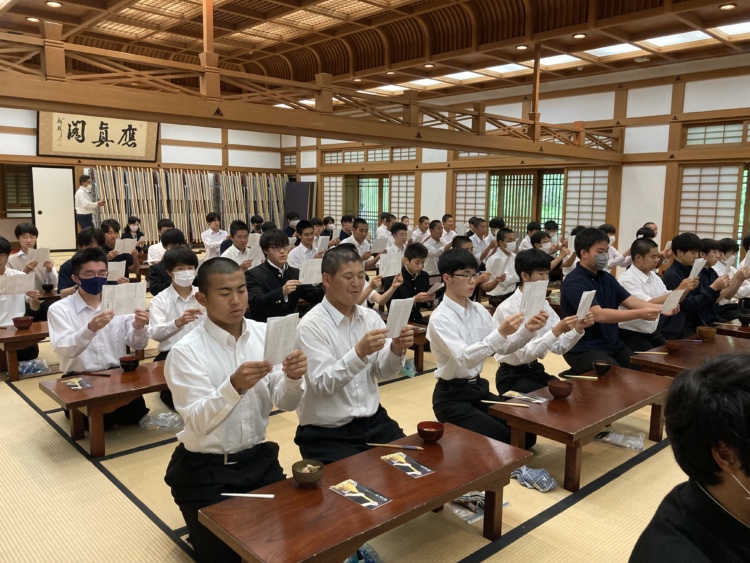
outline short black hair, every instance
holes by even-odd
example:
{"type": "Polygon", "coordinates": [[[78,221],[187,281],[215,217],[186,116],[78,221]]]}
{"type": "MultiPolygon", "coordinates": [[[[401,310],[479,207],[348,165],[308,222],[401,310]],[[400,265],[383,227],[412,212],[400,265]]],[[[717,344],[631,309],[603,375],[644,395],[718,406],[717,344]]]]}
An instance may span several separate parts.
{"type": "Polygon", "coordinates": [[[388,212],[380,212],[379,217],[380,221],[391,221],[392,214],[388,212]]]}
{"type": "Polygon", "coordinates": [[[490,220],[489,225],[489,226],[492,230],[492,228],[499,229],[503,228],[505,225],[505,220],[499,217],[494,217],[490,220]]]}
{"type": "Polygon", "coordinates": [[[323,221],[324,225],[329,224],[335,224],[335,220],[334,217],[330,216],[325,216],[323,219],[323,221]]]}
{"type": "Polygon", "coordinates": [[[473,247],[473,243],[469,237],[462,235],[458,235],[452,239],[452,248],[458,248],[467,243],[471,244],[473,247]]]}
{"type": "Polygon", "coordinates": [[[353,230],[356,230],[359,226],[363,224],[367,226],[367,221],[362,218],[358,217],[354,219],[353,224],[353,230]]]}
{"type": "Polygon", "coordinates": [[[121,230],[121,226],[116,219],[111,218],[109,219],[105,219],[101,224],[101,230],[106,234],[111,230],[115,230],[113,231],[118,232],[121,230]]]}
{"type": "Polygon", "coordinates": [[[453,217],[451,214],[444,214],[441,219],[442,222],[444,222],[453,217]]]}
{"type": "Polygon", "coordinates": [[[175,228],[175,226],[174,222],[170,219],[166,218],[163,218],[158,221],[157,225],[157,229],[160,231],[165,228],[175,228]]]}
{"type": "Polygon", "coordinates": [[[167,272],[171,272],[175,267],[182,265],[191,266],[197,269],[198,267],[198,259],[196,254],[188,247],[184,245],[178,245],[166,251],[163,257],[162,262],[167,272]]]}
{"type": "Polygon", "coordinates": [[[572,229],[570,235],[572,236],[576,236],[581,232],[587,228],[587,227],[580,225],[578,225],[572,229]]]}
{"type": "Polygon", "coordinates": [[[665,416],[666,431],[677,463],[688,476],[703,486],[721,484],[720,469],[713,457],[712,448],[724,445],[736,451],[741,469],[746,475],[750,473],[750,355],[737,353],[724,355],[707,360],[700,367],[682,372],[674,379],[666,399],[665,416]]]}
{"type": "Polygon", "coordinates": [[[186,244],[186,239],[184,233],[179,229],[173,228],[175,229],[170,229],[161,234],[160,239],[162,245],[165,249],[169,246],[184,245],[186,244]]]}
{"type": "Polygon", "coordinates": [[[76,244],[78,248],[89,246],[95,241],[99,247],[104,246],[105,242],[104,234],[101,229],[93,227],[88,227],[78,232],[76,239],[76,244]]]}
{"type": "Polygon", "coordinates": [[[252,225],[257,225],[261,224],[265,221],[264,220],[262,216],[256,214],[251,217],[250,221],[252,225]]]}
{"type": "Polygon", "coordinates": [[[442,225],[442,223],[440,220],[436,219],[430,222],[428,227],[430,231],[434,230],[438,225],[442,225]]]}
{"type": "Polygon", "coordinates": [[[295,229],[296,233],[300,234],[301,235],[304,231],[306,229],[312,229],[314,224],[310,221],[306,220],[300,220],[296,226],[295,229]]]}
{"type": "Polygon", "coordinates": [[[423,244],[419,243],[414,243],[407,246],[404,252],[404,256],[407,260],[411,260],[416,259],[426,260],[428,256],[428,250],[423,244]]]}
{"type": "Polygon", "coordinates": [[[427,216],[420,216],[418,220],[418,224],[419,222],[420,224],[426,221],[429,222],[429,217],[427,216]]]}
{"type": "Polygon", "coordinates": [[[127,222],[128,225],[131,225],[137,223],[141,223],[141,219],[139,217],[135,216],[129,216],[127,222]]]}
{"type": "Polygon", "coordinates": [[[719,240],[720,251],[725,254],[728,252],[735,252],[735,253],[739,252],[739,245],[736,240],[729,238],[723,238],[719,240]]]}
{"type": "Polygon", "coordinates": [[[537,271],[550,271],[551,260],[548,254],[540,249],[533,248],[519,252],[515,259],[515,271],[520,279],[523,272],[530,275],[537,271]]]}
{"type": "Polygon", "coordinates": [[[270,221],[266,221],[268,222],[264,222],[261,226],[261,232],[263,233],[270,230],[276,229],[277,227],[275,223],[270,221]]]}
{"type": "Polygon", "coordinates": [[[404,215],[400,218],[401,222],[404,222],[405,219],[409,219],[409,216],[408,215],[404,215]]]}
{"type": "Polygon", "coordinates": [[[749,234],[745,236],[744,236],[741,241],[742,248],[747,252],[750,247],[750,234],[749,234]]]}
{"type": "Polygon", "coordinates": [[[469,220],[469,224],[472,226],[477,227],[486,222],[485,218],[479,217],[473,217],[469,220]]]}
{"type": "Polygon", "coordinates": [[[549,220],[544,223],[544,229],[547,230],[558,230],[559,228],[558,223],[553,220],[549,220]]]}
{"type": "Polygon", "coordinates": [[[714,239],[708,238],[702,238],[701,241],[701,253],[707,254],[713,250],[720,251],[720,246],[718,241],[714,239]]]}
{"type": "Polygon", "coordinates": [[[14,232],[16,239],[20,238],[24,234],[30,234],[38,237],[38,230],[36,226],[32,223],[25,222],[18,224],[15,228],[14,232]]]}
{"type": "Polygon", "coordinates": [[[259,244],[264,253],[271,247],[287,247],[289,244],[289,238],[283,230],[274,228],[263,232],[260,238],[259,244]]]}
{"type": "Polygon", "coordinates": [[[549,239],[549,235],[544,231],[534,231],[530,236],[530,242],[533,248],[537,244],[542,244],[542,239],[549,239]]]}
{"type": "Polygon", "coordinates": [[[530,232],[537,231],[541,230],[541,226],[539,222],[533,221],[532,221],[528,223],[526,229],[528,235],[530,232]]]}
{"type": "Polygon", "coordinates": [[[355,217],[352,215],[343,215],[341,218],[341,223],[346,223],[351,222],[355,220],[355,217]]]}
{"type": "Polygon", "coordinates": [[[396,222],[391,225],[390,230],[391,234],[395,236],[399,231],[408,231],[408,228],[404,223],[400,222],[396,222]]]}
{"type": "Polygon", "coordinates": [[[504,227],[499,229],[496,235],[496,240],[499,242],[504,242],[505,236],[509,234],[513,234],[514,232],[513,230],[507,227],[504,227]]]}
{"type": "Polygon", "coordinates": [[[612,235],[616,234],[616,229],[613,224],[606,223],[601,225],[598,228],[603,231],[609,235],[612,234],[612,235]]]}
{"type": "Polygon", "coordinates": [[[580,259],[582,250],[590,251],[591,247],[600,242],[605,242],[609,243],[609,236],[603,231],[597,228],[585,228],[576,235],[575,244],[575,250],[576,254],[580,259]]]}
{"type": "Polygon", "coordinates": [[[647,221],[649,222],[644,223],[643,227],[649,228],[648,225],[656,225],[656,223],[652,221],[647,221]]]}
{"type": "Polygon", "coordinates": [[[221,257],[214,257],[203,262],[201,266],[197,271],[197,282],[199,291],[205,295],[209,287],[210,276],[215,274],[230,275],[241,270],[240,266],[232,259],[221,257]]]}
{"type": "Polygon", "coordinates": [[[4,237],[0,236],[0,255],[5,255],[10,256],[11,250],[11,246],[9,241],[4,237]]]}
{"type": "Polygon", "coordinates": [[[100,248],[88,248],[77,251],[71,259],[72,274],[77,276],[79,273],[83,265],[92,262],[102,262],[107,265],[107,254],[100,248]]]}
{"type": "Polygon", "coordinates": [[[322,226],[324,225],[323,220],[318,217],[312,217],[314,218],[310,219],[310,222],[313,227],[316,226],[322,226]]]}
{"type": "Polygon", "coordinates": [[[639,238],[645,237],[651,239],[655,238],[656,234],[651,228],[647,227],[643,227],[637,230],[636,237],[639,238]]]}
{"type": "Polygon", "coordinates": [[[480,266],[472,253],[466,249],[452,248],[440,255],[438,261],[438,269],[441,276],[445,274],[453,275],[457,270],[467,269],[471,269],[475,270],[480,266]]]}
{"type": "Polygon", "coordinates": [[[239,220],[234,220],[230,225],[230,236],[234,236],[240,231],[245,231],[249,233],[249,228],[247,224],[243,221],[239,220]]]}
{"type": "Polygon", "coordinates": [[[632,243],[630,248],[632,257],[639,256],[644,256],[648,255],[650,251],[654,248],[658,248],[658,245],[652,239],[648,238],[638,238],[632,243]]]}
{"type": "Polygon", "coordinates": [[[675,236],[672,240],[672,244],[671,249],[675,254],[679,251],[683,252],[693,251],[698,252],[702,252],[702,241],[695,233],[682,233],[675,236]]]}
{"type": "Polygon", "coordinates": [[[296,211],[289,211],[286,215],[286,216],[287,221],[296,220],[294,219],[299,219],[300,217],[299,213],[296,211]]]}
{"type": "Polygon", "coordinates": [[[92,176],[88,175],[81,175],[79,178],[79,184],[82,184],[90,180],[92,176]]]}
{"type": "Polygon", "coordinates": [[[206,222],[209,223],[216,221],[216,220],[220,220],[220,217],[218,213],[214,212],[209,212],[206,216],[206,222]]]}
{"type": "Polygon", "coordinates": [[[325,253],[322,262],[321,269],[322,273],[333,276],[338,272],[342,265],[354,262],[361,262],[361,258],[354,246],[347,243],[333,248],[325,253]]]}

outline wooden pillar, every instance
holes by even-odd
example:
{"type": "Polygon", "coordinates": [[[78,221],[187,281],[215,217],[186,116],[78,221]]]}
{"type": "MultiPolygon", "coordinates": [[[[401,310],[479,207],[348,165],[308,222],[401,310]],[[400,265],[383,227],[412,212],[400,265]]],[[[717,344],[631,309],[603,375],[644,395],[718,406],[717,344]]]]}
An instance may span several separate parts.
{"type": "Polygon", "coordinates": [[[44,46],[42,57],[42,67],[47,81],[65,81],[66,76],[65,65],[65,55],[64,44],[62,41],[62,35],[63,25],[55,22],[45,21],[40,25],[44,46]]]}
{"type": "Polygon", "coordinates": [[[540,135],[540,128],[538,124],[540,119],[539,104],[539,93],[541,66],[540,67],[541,49],[541,45],[538,43],[535,47],[535,53],[533,77],[532,87],[531,110],[529,113],[528,117],[531,121],[535,122],[532,128],[532,140],[539,141],[540,135]]]}
{"type": "Polygon", "coordinates": [[[405,124],[410,125],[420,125],[420,120],[419,107],[417,103],[418,92],[411,90],[403,91],[403,96],[406,103],[403,108],[403,119],[405,124]]]}
{"type": "Polygon", "coordinates": [[[323,73],[315,74],[316,85],[321,88],[315,95],[315,106],[316,110],[322,113],[329,114],[333,114],[332,78],[332,74],[323,73]]]}
{"type": "Polygon", "coordinates": [[[198,55],[203,69],[203,74],[200,81],[200,89],[201,93],[207,100],[214,101],[220,101],[221,96],[220,73],[218,66],[219,55],[214,53],[213,16],[213,0],[203,0],[203,37],[204,51],[198,55]]]}
{"type": "Polygon", "coordinates": [[[478,102],[473,104],[473,110],[477,113],[472,116],[472,132],[480,135],[484,135],[486,131],[486,104],[484,103],[478,102]]]}
{"type": "Polygon", "coordinates": [[[213,0],[203,0],[203,8],[202,12],[203,20],[203,34],[204,52],[209,53],[214,53],[214,40],[213,29],[214,25],[213,20],[213,0]]]}

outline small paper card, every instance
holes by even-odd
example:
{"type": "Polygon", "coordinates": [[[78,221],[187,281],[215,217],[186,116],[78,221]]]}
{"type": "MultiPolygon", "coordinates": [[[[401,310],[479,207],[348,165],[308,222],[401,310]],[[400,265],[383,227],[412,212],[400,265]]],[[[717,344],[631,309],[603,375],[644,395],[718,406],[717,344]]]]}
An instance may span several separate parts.
{"type": "Polygon", "coordinates": [[[692,269],[688,278],[691,279],[697,278],[706,263],[706,259],[696,258],[694,263],[692,269]]]}
{"type": "Polygon", "coordinates": [[[549,398],[542,397],[530,395],[511,390],[504,393],[502,396],[507,398],[511,398],[519,400],[536,404],[543,404],[550,400],[549,398]]]}
{"type": "Polygon", "coordinates": [[[328,247],[330,241],[330,237],[326,235],[327,236],[320,236],[318,240],[318,243],[316,247],[317,252],[325,251],[329,248],[328,247]]]}
{"type": "Polygon", "coordinates": [[[81,378],[74,378],[63,381],[63,384],[67,386],[72,390],[76,391],[78,390],[87,389],[93,387],[90,383],[81,378]]]}
{"type": "Polygon", "coordinates": [[[294,246],[296,244],[297,240],[297,238],[295,237],[288,237],[288,243],[290,246],[294,246]]]}
{"type": "Polygon", "coordinates": [[[130,283],[114,285],[104,285],[102,293],[101,311],[114,311],[116,316],[123,315],[134,314],[136,309],[146,310],[146,282],[130,283]]]}
{"type": "Polygon", "coordinates": [[[596,290],[589,290],[582,293],[577,312],[577,318],[580,320],[584,319],[588,313],[591,306],[596,293],[596,290]]]}
{"type": "Polygon", "coordinates": [[[667,298],[663,304],[661,309],[661,313],[667,313],[672,311],[676,308],[679,303],[682,296],[685,290],[678,289],[672,291],[667,298]]]}
{"type": "Polygon", "coordinates": [[[524,314],[525,319],[532,317],[544,309],[544,305],[546,298],[546,293],[548,285],[548,280],[541,280],[534,282],[526,282],[523,286],[523,292],[521,304],[521,309],[524,314]]]}
{"type": "Polygon", "coordinates": [[[497,278],[498,278],[505,274],[505,267],[509,259],[510,258],[501,251],[494,253],[491,263],[490,273],[497,278]]]}
{"type": "Polygon", "coordinates": [[[400,253],[393,252],[395,253],[388,253],[384,254],[380,257],[379,268],[379,273],[383,278],[398,275],[401,271],[403,255],[400,253]]]}
{"type": "Polygon", "coordinates": [[[30,274],[14,275],[4,275],[0,276],[0,294],[5,295],[13,295],[24,294],[35,289],[35,274],[29,273],[30,274]]]}
{"type": "Polygon", "coordinates": [[[45,261],[46,262],[50,260],[50,248],[39,248],[35,249],[29,249],[27,253],[30,261],[36,261],[37,263],[35,270],[42,272],[46,271],[43,265],[45,261]]]}
{"type": "Polygon", "coordinates": [[[116,282],[121,278],[126,277],[125,274],[127,264],[125,260],[121,261],[108,262],[108,272],[107,281],[111,281],[116,282]]]}
{"type": "Polygon", "coordinates": [[[434,294],[441,289],[444,285],[444,283],[440,281],[438,281],[431,286],[427,292],[427,294],[434,294]]]}
{"type": "Polygon", "coordinates": [[[114,250],[118,251],[119,253],[130,254],[136,247],[137,243],[137,239],[117,239],[114,250]]]}
{"type": "Polygon", "coordinates": [[[299,313],[293,313],[284,317],[273,317],[268,319],[265,338],[264,357],[264,361],[268,361],[275,365],[281,364],[284,360],[294,349],[296,337],[296,331],[299,320],[299,313]]]}
{"type": "Polygon", "coordinates": [[[248,242],[248,247],[252,248],[255,247],[259,247],[259,243],[261,235],[257,233],[253,233],[249,235],[248,242]]]}
{"type": "Polygon", "coordinates": [[[370,510],[373,510],[390,502],[392,499],[381,494],[351,479],[345,481],[330,487],[330,490],[350,499],[360,505],[370,510]]]}
{"type": "Polygon", "coordinates": [[[309,284],[318,284],[322,283],[322,259],[318,258],[318,259],[313,258],[302,262],[300,269],[300,283],[304,285],[309,284]]]}
{"type": "Polygon", "coordinates": [[[370,250],[372,254],[380,253],[387,249],[388,242],[388,238],[378,238],[373,242],[370,250]]]}
{"type": "Polygon", "coordinates": [[[402,329],[408,324],[409,317],[414,303],[414,298],[406,299],[395,299],[390,302],[386,327],[388,328],[387,338],[399,338],[402,329]]]}
{"type": "Polygon", "coordinates": [[[404,453],[399,452],[381,456],[381,459],[410,476],[414,478],[419,478],[434,473],[434,470],[428,468],[404,453]]]}
{"type": "Polygon", "coordinates": [[[571,235],[568,239],[568,247],[572,253],[575,253],[575,243],[576,235],[571,235]]]}
{"type": "Polygon", "coordinates": [[[418,230],[415,230],[412,235],[414,242],[419,243],[423,243],[430,235],[429,231],[428,230],[425,234],[418,230]]]}

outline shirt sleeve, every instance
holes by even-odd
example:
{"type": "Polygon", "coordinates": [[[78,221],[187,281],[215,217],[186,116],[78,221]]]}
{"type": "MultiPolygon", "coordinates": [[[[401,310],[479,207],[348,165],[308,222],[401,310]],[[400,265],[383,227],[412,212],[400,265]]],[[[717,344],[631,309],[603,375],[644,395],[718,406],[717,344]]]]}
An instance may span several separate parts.
{"type": "Polygon", "coordinates": [[[169,319],[166,308],[163,302],[163,299],[153,298],[151,304],[149,312],[150,316],[149,326],[148,330],[150,338],[158,342],[162,342],[170,338],[183,329],[176,326],[176,319],[169,319]]]}
{"type": "Polygon", "coordinates": [[[266,381],[274,404],[280,409],[288,412],[293,411],[297,408],[304,393],[304,377],[298,380],[291,379],[282,371],[278,370],[269,374],[263,381],[266,381]]]}
{"type": "Polygon", "coordinates": [[[127,345],[134,350],[143,350],[148,346],[149,335],[148,324],[142,328],[137,329],[133,327],[134,315],[126,315],[120,318],[122,323],[123,321],[126,332],[125,340],[127,345]]]}
{"type": "Polygon", "coordinates": [[[88,322],[79,327],[80,322],[76,322],[76,315],[65,306],[59,307],[51,307],[48,311],[48,318],[51,348],[53,352],[59,356],[70,358],[76,357],[85,351],[97,333],[88,329],[88,322]]]}

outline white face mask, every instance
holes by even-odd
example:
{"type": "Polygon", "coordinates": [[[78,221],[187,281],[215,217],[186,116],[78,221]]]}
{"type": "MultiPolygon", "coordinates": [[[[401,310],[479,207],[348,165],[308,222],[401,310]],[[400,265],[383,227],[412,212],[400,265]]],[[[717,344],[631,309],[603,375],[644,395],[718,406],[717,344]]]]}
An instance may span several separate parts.
{"type": "Polygon", "coordinates": [[[299,220],[291,220],[293,221],[289,221],[289,226],[293,228],[295,228],[299,222],[299,220]]]}
{"type": "Polygon", "coordinates": [[[614,235],[609,235],[609,241],[610,245],[614,244],[616,239],[616,236],[614,235]]]}
{"type": "Polygon", "coordinates": [[[133,232],[137,232],[139,228],[139,226],[137,225],[130,225],[130,230],[133,232]]]}
{"type": "Polygon", "coordinates": [[[546,252],[550,250],[552,246],[551,243],[544,243],[541,245],[541,249],[546,252]]]}
{"type": "Polygon", "coordinates": [[[506,249],[510,252],[514,252],[516,249],[516,242],[514,241],[515,242],[510,242],[506,244],[506,249]]]}
{"type": "Polygon", "coordinates": [[[736,258],[737,257],[733,255],[725,258],[724,262],[725,266],[730,267],[734,265],[736,258]]]}
{"type": "Polygon", "coordinates": [[[191,286],[193,282],[196,277],[196,271],[193,269],[173,272],[173,277],[175,284],[181,287],[187,287],[191,286]]]}

